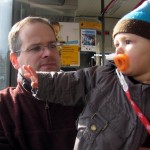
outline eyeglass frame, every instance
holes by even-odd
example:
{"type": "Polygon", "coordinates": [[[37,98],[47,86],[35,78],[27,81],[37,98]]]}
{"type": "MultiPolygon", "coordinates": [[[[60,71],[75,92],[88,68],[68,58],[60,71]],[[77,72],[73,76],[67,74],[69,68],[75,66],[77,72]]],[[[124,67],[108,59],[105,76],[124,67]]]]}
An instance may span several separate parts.
{"type": "MultiPolygon", "coordinates": [[[[47,48],[50,50],[55,49],[56,51],[57,47],[60,47],[60,49],[63,45],[64,44],[66,43],[63,41],[57,41],[51,42],[53,41],[49,42],[45,45],[41,44],[34,44],[36,45],[32,48],[28,48],[25,50],[18,50],[13,53],[29,52],[33,52],[37,53],[41,51],[44,51],[46,47],[47,48]],[[38,51],[36,48],[40,47],[38,51]],[[56,46],[54,48],[51,46],[56,46]]],[[[60,51],[60,50],[61,49],[57,50],[60,51]]]]}

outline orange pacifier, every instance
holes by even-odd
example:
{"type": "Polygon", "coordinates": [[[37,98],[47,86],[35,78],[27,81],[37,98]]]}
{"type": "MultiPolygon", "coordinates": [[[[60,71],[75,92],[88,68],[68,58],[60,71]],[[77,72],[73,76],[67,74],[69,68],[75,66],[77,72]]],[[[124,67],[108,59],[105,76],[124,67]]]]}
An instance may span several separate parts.
{"type": "Polygon", "coordinates": [[[119,71],[125,71],[129,66],[129,59],[127,55],[125,54],[119,54],[114,57],[114,61],[119,71]]]}

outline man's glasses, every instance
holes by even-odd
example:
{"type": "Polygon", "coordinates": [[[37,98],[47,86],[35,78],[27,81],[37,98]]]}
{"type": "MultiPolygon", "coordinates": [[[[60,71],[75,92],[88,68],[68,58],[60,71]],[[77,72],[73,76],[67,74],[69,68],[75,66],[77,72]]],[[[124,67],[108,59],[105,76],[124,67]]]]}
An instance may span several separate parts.
{"type": "Polygon", "coordinates": [[[25,50],[21,50],[15,51],[15,53],[26,52],[30,52],[35,53],[44,52],[45,48],[47,48],[51,51],[60,51],[61,49],[61,48],[65,42],[50,42],[45,45],[40,44],[38,45],[39,44],[32,46],[32,47],[25,50]]]}

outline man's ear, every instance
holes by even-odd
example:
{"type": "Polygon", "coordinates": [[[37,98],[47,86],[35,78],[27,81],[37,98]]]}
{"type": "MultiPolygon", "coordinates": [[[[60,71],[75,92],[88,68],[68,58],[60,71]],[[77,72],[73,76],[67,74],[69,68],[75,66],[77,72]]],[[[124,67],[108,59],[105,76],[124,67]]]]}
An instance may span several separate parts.
{"type": "Polygon", "coordinates": [[[20,67],[20,65],[19,65],[17,57],[15,53],[11,52],[10,55],[10,60],[14,68],[18,70],[20,67]]]}

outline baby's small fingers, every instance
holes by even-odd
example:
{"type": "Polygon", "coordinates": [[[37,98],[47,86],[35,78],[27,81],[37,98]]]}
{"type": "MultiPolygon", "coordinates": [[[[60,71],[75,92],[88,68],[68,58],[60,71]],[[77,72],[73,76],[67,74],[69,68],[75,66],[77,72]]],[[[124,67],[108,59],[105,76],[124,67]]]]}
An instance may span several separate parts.
{"type": "Polygon", "coordinates": [[[32,82],[31,84],[32,88],[38,88],[38,83],[36,82],[32,82]]]}
{"type": "Polygon", "coordinates": [[[28,70],[30,71],[31,75],[35,77],[36,79],[37,77],[37,75],[35,70],[30,66],[28,66],[28,70]]]}
{"type": "Polygon", "coordinates": [[[30,72],[29,66],[23,65],[23,69],[26,70],[29,74],[30,72]]]}
{"type": "Polygon", "coordinates": [[[29,78],[31,78],[32,75],[29,73],[24,73],[24,77],[29,78]]]}

